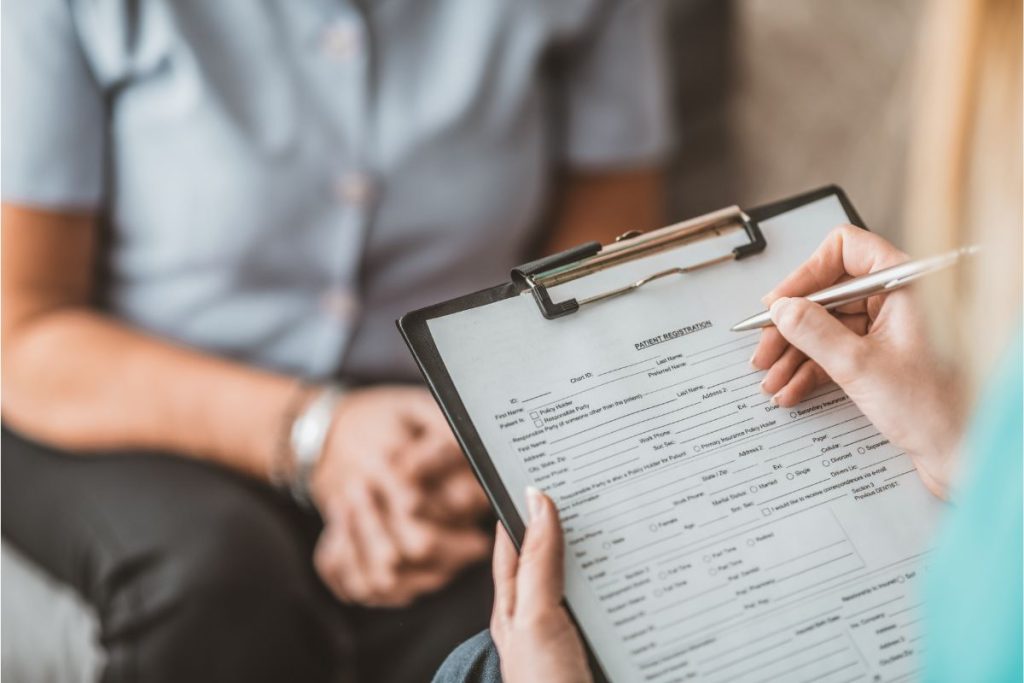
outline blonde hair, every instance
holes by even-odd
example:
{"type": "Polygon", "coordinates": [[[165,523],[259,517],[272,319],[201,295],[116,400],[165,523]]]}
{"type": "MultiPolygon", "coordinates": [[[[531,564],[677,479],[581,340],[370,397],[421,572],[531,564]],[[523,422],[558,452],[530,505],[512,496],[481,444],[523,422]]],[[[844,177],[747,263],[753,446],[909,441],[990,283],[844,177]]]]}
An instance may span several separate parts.
{"type": "Polygon", "coordinates": [[[1022,201],[1024,182],[1022,175],[1022,21],[1021,0],[934,0],[928,11],[921,43],[916,111],[911,124],[912,131],[906,221],[912,254],[924,255],[974,243],[982,245],[983,253],[968,265],[923,288],[933,334],[942,352],[961,369],[972,395],[1021,323],[1022,201]]]}

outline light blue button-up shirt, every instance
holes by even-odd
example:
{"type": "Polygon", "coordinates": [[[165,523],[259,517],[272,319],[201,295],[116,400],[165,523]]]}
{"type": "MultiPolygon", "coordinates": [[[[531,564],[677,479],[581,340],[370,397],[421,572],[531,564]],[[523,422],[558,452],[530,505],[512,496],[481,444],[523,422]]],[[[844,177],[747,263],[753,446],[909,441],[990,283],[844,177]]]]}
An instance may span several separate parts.
{"type": "Polygon", "coordinates": [[[106,234],[102,303],[111,313],[151,333],[266,367],[312,376],[345,375],[368,380],[413,378],[415,371],[393,324],[406,311],[498,282],[527,254],[550,198],[554,169],[647,164],[663,153],[667,143],[657,2],[583,0],[378,0],[370,3],[333,0],[6,0],[2,25],[2,188],[4,201],[60,209],[100,210],[106,234]]]}

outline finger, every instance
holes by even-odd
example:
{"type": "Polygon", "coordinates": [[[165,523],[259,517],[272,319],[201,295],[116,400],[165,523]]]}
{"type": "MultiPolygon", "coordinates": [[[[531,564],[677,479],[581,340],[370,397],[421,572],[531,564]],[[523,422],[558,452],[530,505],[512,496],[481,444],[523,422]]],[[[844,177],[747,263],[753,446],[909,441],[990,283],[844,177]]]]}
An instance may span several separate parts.
{"type": "Polygon", "coordinates": [[[439,519],[453,521],[466,521],[478,519],[490,509],[486,495],[473,474],[467,470],[461,470],[447,477],[437,486],[433,500],[437,509],[433,511],[439,519]]]}
{"type": "Polygon", "coordinates": [[[863,358],[867,345],[866,340],[847,328],[845,324],[820,306],[802,298],[781,298],[771,305],[772,320],[781,334],[792,344],[818,363],[824,371],[842,387],[855,380],[863,366],[863,358]]]}
{"type": "Polygon", "coordinates": [[[427,565],[455,574],[470,565],[484,560],[491,554],[493,541],[489,534],[482,530],[476,525],[463,528],[446,528],[440,533],[437,545],[438,560],[427,565]]]}
{"type": "Polygon", "coordinates": [[[359,487],[350,493],[352,506],[359,511],[354,520],[358,530],[356,534],[360,542],[365,563],[363,577],[368,590],[367,600],[376,602],[398,597],[399,571],[402,559],[397,543],[384,521],[384,515],[379,502],[365,487],[359,487]]]}
{"type": "Polygon", "coordinates": [[[421,388],[410,388],[403,402],[402,418],[405,425],[417,435],[427,432],[438,433],[450,433],[450,429],[444,416],[433,397],[428,390],[421,388]]]}
{"type": "Polygon", "coordinates": [[[759,342],[751,358],[751,363],[756,369],[767,370],[781,357],[789,345],[785,338],[773,327],[767,327],[762,329],[759,342]]]}
{"type": "Polygon", "coordinates": [[[352,507],[347,505],[341,511],[340,516],[342,527],[345,531],[346,542],[343,547],[340,543],[337,549],[339,557],[334,569],[333,575],[337,585],[341,586],[350,601],[358,603],[364,600],[370,592],[366,578],[368,570],[363,541],[358,528],[352,507]]]}
{"type": "Polygon", "coordinates": [[[789,381],[774,394],[773,401],[781,407],[791,407],[801,402],[818,387],[829,383],[830,379],[817,363],[811,360],[805,360],[800,366],[789,381]]]}
{"type": "Polygon", "coordinates": [[[476,526],[454,527],[438,523],[432,520],[416,517],[391,517],[388,523],[398,541],[403,559],[403,566],[436,569],[454,572],[459,570],[471,563],[485,558],[491,550],[491,537],[476,526]]]}
{"type": "Polygon", "coordinates": [[[802,296],[830,286],[846,276],[859,276],[906,261],[907,255],[879,236],[851,225],[845,225],[834,229],[809,259],[800,266],[761,300],[769,306],[780,297],[802,296]]]}
{"type": "Polygon", "coordinates": [[[786,385],[792,378],[794,374],[807,358],[805,354],[796,347],[789,346],[779,359],[770,368],[761,382],[761,387],[764,392],[773,395],[786,385]]]}
{"type": "Polygon", "coordinates": [[[325,527],[316,546],[314,553],[314,564],[322,580],[341,601],[346,602],[356,601],[347,578],[356,573],[352,565],[350,548],[352,544],[347,522],[344,516],[342,508],[337,507],[331,510],[330,518],[325,521],[325,527]]]}
{"type": "Polygon", "coordinates": [[[492,570],[495,592],[493,608],[493,615],[508,620],[514,614],[516,597],[516,579],[518,563],[518,557],[512,542],[502,524],[498,521],[496,534],[492,565],[492,570]]]}
{"type": "Polygon", "coordinates": [[[539,616],[559,607],[562,599],[564,582],[563,556],[564,552],[563,538],[557,510],[549,498],[531,487],[527,491],[527,500],[530,513],[530,520],[525,536],[519,560],[516,593],[517,597],[516,616],[528,619],[539,616]]]}
{"type": "Polygon", "coordinates": [[[413,481],[427,482],[457,470],[469,471],[468,463],[458,445],[450,435],[440,438],[436,436],[424,435],[408,443],[399,460],[403,474],[413,481]]]}

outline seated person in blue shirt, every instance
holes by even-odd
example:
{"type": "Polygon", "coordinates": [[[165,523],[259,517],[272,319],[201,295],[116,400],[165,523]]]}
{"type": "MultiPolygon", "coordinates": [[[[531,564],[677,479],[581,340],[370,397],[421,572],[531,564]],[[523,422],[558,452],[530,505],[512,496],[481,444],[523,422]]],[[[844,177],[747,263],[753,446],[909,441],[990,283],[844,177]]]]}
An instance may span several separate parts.
{"type": "Polygon", "coordinates": [[[3,6],[3,541],[83,596],[99,617],[106,681],[423,680],[453,646],[486,624],[490,586],[480,562],[492,547],[487,504],[393,325],[408,310],[507,279],[510,266],[543,252],[660,224],[660,164],[667,147],[657,3],[589,0],[571,3],[420,0],[255,3],[231,2],[15,0],[3,6]]]}
{"type": "MultiPolygon", "coordinates": [[[[765,373],[762,386],[778,405],[793,406],[824,382],[835,381],[882,433],[909,453],[927,489],[952,503],[926,570],[924,643],[905,647],[921,658],[921,681],[1007,683],[1022,681],[1022,652],[1024,468],[1021,317],[1022,177],[1021,3],[1017,0],[941,1],[932,5],[923,53],[925,68],[907,211],[911,241],[922,256],[970,244],[982,244],[983,254],[944,281],[938,276],[921,282],[919,291],[904,289],[845,306],[837,317],[801,297],[836,282],[901,263],[908,256],[878,236],[847,225],[836,229],[815,254],[764,298],[776,326],[765,330],[750,362],[765,373]]],[[[436,677],[435,682],[504,680],[508,683],[581,683],[592,680],[582,643],[562,603],[564,549],[557,507],[542,492],[527,490],[530,519],[520,557],[500,527],[492,565],[496,592],[490,630],[456,650],[436,677]]],[[[771,669],[751,671],[751,680],[769,680],[771,669]]]]}

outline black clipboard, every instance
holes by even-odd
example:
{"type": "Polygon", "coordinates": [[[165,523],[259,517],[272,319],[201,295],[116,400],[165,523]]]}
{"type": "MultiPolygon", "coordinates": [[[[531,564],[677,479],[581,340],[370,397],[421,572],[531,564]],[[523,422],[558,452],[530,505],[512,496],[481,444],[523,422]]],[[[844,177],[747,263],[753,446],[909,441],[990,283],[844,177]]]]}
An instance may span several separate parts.
{"type": "MultiPolygon", "coordinates": [[[[428,327],[428,320],[483,306],[516,296],[529,289],[537,302],[540,314],[548,319],[576,313],[586,301],[553,302],[536,276],[545,273],[557,284],[561,272],[599,256],[600,243],[592,242],[514,268],[508,282],[408,313],[397,320],[397,325],[417,364],[429,389],[438,403],[468,461],[497,515],[518,550],[522,543],[525,527],[461,399],[438,351],[428,327]]],[[[758,228],[760,222],[828,197],[835,197],[840,203],[850,224],[867,229],[844,191],[838,185],[829,185],[754,208],[744,212],[734,207],[683,222],[655,232],[672,228],[716,230],[723,220],[735,220],[747,233],[750,242],[719,258],[697,266],[712,266],[721,261],[753,257],[770,247],[758,228]]],[[[595,680],[607,681],[596,660],[585,633],[580,629],[595,680]]],[[[625,289],[594,298],[598,300],[625,293],[625,289]]],[[[640,233],[626,233],[619,240],[638,238],[640,233]]],[[[613,255],[612,264],[630,256],[613,255]]],[[[650,279],[668,274],[656,273],[650,279]]]]}

